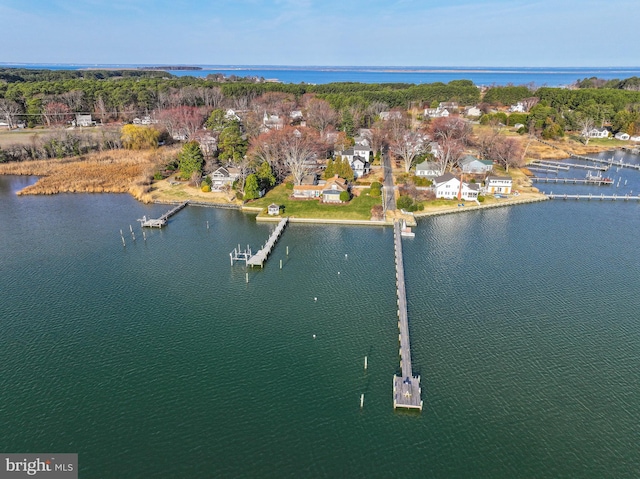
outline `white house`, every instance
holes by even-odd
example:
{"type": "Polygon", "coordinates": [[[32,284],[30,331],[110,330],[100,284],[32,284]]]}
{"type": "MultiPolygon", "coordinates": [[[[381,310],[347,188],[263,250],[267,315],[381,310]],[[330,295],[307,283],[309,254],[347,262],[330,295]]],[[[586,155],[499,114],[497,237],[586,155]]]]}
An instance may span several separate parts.
{"type": "Polygon", "coordinates": [[[482,116],[482,111],[476,106],[470,106],[472,107],[467,107],[465,110],[464,115],[470,117],[478,117],[482,116]]]}
{"type": "Polygon", "coordinates": [[[353,148],[353,152],[354,156],[359,156],[363,158],[368,162],[370,161],[371,154],[371,150],[369,146],[367,145],[355,144],[353,148]]]}
{"type": "Polygon", "coordinates": [[[441,169],[439,164],[435,162],[425,161],[415,166],[416,176],[430,178],[434,178],[441,175],[442,173],[441,169]]]}
{"type": "Polygon", "coordinates": [[[433,185],[435,192],[437,198],[451,199],[458,198],[464,200],[477,200],[479,193],[479,186],[476,184],[470,183],[465,183],[450,173],[437,177],[433,180],[434,184],[433,185]]]}
{"type": "Polygon", "coordinates": [[[450,113],[448,109],[437,107],[439,108],[428,108],[424,110],[424,116],[432,118],[447,117],[451,114],[450,113]]]}
{"type": "Polygon", "coordinates": [[[225,114],[225,119],[228,120],[237,121],[241,121],[240,117],[237,114],[233,109],[228,109],[225,114]]]}
{"type": "Polygon", "coordinates": [[[141,118],[134,118],[133,120],[133,124],[138,125],[146,125],[157,124],[158,120],[151,118],[151,116],[145,116],[141,118]]]}
{"type": "Polygon", "coordinates": [[[382,120],[386,121],[392,119],[401,119],[403,114],[399,111],[387,111],[385,112],[380,112],[378,117],[382,120]]]}
{"type": "Polygon", "coordinates": [[[73,122],[73,126],[86,127],[95,126],[96,122],[92,120],[92,118],[91,114],[76,114],[76,118],[73,122]]]}
{"type": "Polygon", "coordinates": [[[640,135],[636,136],[632,136],[630,137],[630,141],[636,142],[640,142],[640,135]]]}
{"type": "Polygon", "coordinates": [[[526,111],[525,107],[522,102],[517,102],[517,104],[516,105],[512,105],[510,106],[508,111],[512,113],[516,112],[520,113],[524,113],[526,111]]]}
{"type": "Polygon", "coordinates": [[[489,160],[481,160],[471,155],[467,155],[458,161],[458,164],[464,173],[477,174],[481,174],[491,172],[493,168],[493,162],[489,160]]]}
{"type": "Polygon", "coordinates": [[[459,108],[459,104],[456,102],[451,101],[447,102],[440,102],[438,106],[438,108],[443,110],[445,109],[449,111],[451,113],[457,113],[459,108]]]}
{"type": "Polygon", "coordinates": [[[600,128],[595,128],[591,129],[588,133],[589,138],[606,138],[609,136],[609,132],[606,128],[602,127],[600,128]]]}
{"type": "Polygon", "coordinates": [[[230,187],[233,183],[239,176],[239,172],[237,168],[230,167],[226,168],[224,167],[220,167],[209,175],[212,181],[212,190],[219,190],[226,186],[230,187]]]}
{"type": "Polygon", "coordinates": [[[263,129],[269,130],[274,129],[279,130],[283,128],[284,124],[284,120],[277,115],[268,115],[266,110],[263,117],[263,129]]]}
{"type": "Polygon", "coordinates": [[[519,128],[524,128],[525,126],[525,125],[521,123],[517,123],[514,125],[514,129],[517,130],[521,129],[519,128]]]}
{"type": "Polygon", "coordinates": [[[11,129],[11,125],[7,122],[3,121],[0,121],[0,129],[5,129],[7,130],[11,129]]]}
{"type": "Polygon", "coordinates": [[[371,168],[370,167],[370,163],[363,158],[359,156],[354,156],[352,161],[350,165],[354,174],[354,178],[359,178],[369,173],[371,168]]]}
{"type": "Polygon", "coordinates": [[[505,194],[511,194],[512,188],[512,177],[492,176],[488,176],[485,180],[485,192],[488,194],[500,193],[505,194]]]}
{"type": "Polygon", "coordinates": [[[630,135],[625,132],[619,132],[614,135],[614,138],[618,140],[627,141],[630,139],[630,135]]]}

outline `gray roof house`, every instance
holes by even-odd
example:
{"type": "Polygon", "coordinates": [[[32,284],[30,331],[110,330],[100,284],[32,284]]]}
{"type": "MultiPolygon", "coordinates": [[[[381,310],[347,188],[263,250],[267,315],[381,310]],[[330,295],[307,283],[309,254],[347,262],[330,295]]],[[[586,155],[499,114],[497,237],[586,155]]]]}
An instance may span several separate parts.
{"type": "Polygon", "coordinates": [[[440,166],[435,162],[425,161],[416,165],[416,176],[422,177],[433,178],[440,176],[442,172],[440,166]]]}
{"type": "Polygon", "coordinates": [[[471,155],[467,155],[458,161],[459,168],[460,167],[463,173],[480,174],[491,172],[493,169],[493,162],[489,160],[481,160],[471,155]]]}

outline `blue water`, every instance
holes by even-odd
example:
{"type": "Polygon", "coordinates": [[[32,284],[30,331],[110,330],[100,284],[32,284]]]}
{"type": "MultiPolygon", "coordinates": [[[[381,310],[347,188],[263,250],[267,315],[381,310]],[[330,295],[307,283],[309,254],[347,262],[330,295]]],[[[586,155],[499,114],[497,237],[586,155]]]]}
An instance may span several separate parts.
{"type": "MultiPolygon", "coordinates": [[[[276,79],[285,83],[301,83],[322,84],[338,82],[387,83],[391,82],[410,83],[414,84],[440,82],[446,83],[452,80],[463,79],[471,80],[477,85],[509,85],[561,86],[573,84],[576,80],[595,76],[606,79],[621,79],[640,75],[640,67],[616,68],[599,67],[585,68],[540,68],[519,67],[509,68],[487,67],[344,67],[318,66],[299,67],[277,66],[229,66],[196,65],[203,69],[195,71],[171,71],[173,75],[203,77],[210,74],[220,73],[226,75],[262,77],[266,79],[276,79]]],[[[0,64],[0,66],[11,67],[57,69],[110,68],[135,68],[143,65],[29,64],[0,64]]]]}
{"type": "MultiPolygon", "coordinates": [[[[79,452],[80,476],[105,478],[246,477],[346,477],[635,478],[640,476],[640,338],[637,243],[640,233],[640,202],[556,201],[421,219],[414,238],[403,242],[414,371],[422,375],[424,411],[418,415],[392,411],[392,378],[399,366],[392,229],[388,228],[290,224],[263,270],[252,270],[247,284],[243,265],[230,266],[229,251],[238,243],[260,246],[272,227],[240,212],[190,206],[174,216],[163,230],[147,230],[145,242],[134,219],[166,211],[165,205],[141,205],[126,194],[15,196],[35,178],[0,177],[0,427],[0,452],[79,452]],[[363,356],[368,355],[369,370],[363,371],[363,356]],[[358,408],[361,393],[365,393],[365,407],[358,408]],[[133,223],[136,240],[127,232],[133,223]]],[[[628,182],[619,188],[554,185],[554,191],[640,192],[640,172],[627,169],[607,173],[628,182]]],[[[625,161],[639,162],[638,156],[624,154],[625,161]]]]}

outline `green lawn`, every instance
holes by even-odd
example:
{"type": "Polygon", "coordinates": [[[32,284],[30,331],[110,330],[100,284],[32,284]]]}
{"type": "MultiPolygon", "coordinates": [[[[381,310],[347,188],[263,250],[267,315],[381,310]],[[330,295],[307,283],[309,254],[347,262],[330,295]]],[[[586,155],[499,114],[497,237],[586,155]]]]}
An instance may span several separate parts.
{"type": "Polygon", "coordinates": [[[291,192],[284,184],[276,187],[267,193],[263,198],[247,203],[246,206],[253,207],[263,207],[266,214],[266,209],[269,204],[274,203],[279,205],[284,208],[282,215],[303,218],[338,219],[361,220],[369,220],[371,216],[371,208],[377,204],[381,204],[381,197],[374,198],[364,194],[353,198],[348,204],[324,204],[316,200],[294,200],[290,199],[291,192]]]}

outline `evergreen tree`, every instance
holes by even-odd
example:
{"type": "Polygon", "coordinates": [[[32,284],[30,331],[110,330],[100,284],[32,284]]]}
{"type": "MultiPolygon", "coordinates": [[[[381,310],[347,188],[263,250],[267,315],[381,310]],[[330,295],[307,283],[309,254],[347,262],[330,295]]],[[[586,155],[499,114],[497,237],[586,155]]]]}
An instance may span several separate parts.
{"type": "Polygon", "coordinates": [[[260,181],[260,186],[264,188],[273,187],[276,182],[275,174],[274,176],[271,166],[268,162],[264,161],[259,167],[256,172],[257,177],[260,181]]]}
{"type": "Polygon", "coordinates": [[[333,159],[329,159],[325,170],[324,173],[324,177],[325,179],[332,178],[335,174],[335,164],[333,159]]]}
{"type": "Polygon", "coordinates": [[[180,172],[180,177],[184,179],[188,179],[192,177],[193,173],[201,173],[204,163],[204,158],[198,143],[194,141],[185,144],[178,156],[178,165],[180,172]]]}
{"type": "Polygon", "coordinates": [[[244,157],[247,151],[248,143],[243,137],[240,125],[237,121],[232,121],[224,128],[220,134],[218,147],[220,151],[219,156],[220,160],[236,163],[240,162],[244,157]]]}
{"type": "Polygon", "coordinates": [[[244,191],[244,199],[247,200],[255,199],[259,198],[259,193],[260,189],[258,180],[258,176],[255,174],[249,174],[246,179],[244,191]]]}

